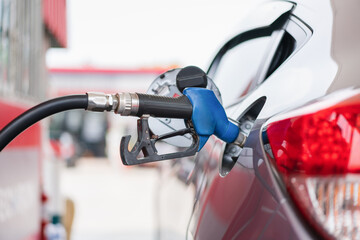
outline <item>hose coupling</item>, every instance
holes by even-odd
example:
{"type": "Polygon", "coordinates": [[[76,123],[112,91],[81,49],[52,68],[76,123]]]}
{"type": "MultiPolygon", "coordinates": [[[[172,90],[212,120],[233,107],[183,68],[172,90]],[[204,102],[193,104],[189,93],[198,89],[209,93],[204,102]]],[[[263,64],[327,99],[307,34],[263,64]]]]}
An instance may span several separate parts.
{"type": "Polygon", "coordinates": [[[139,109],[139,98],[137,94],[136,93],[132,93],[125,92],[121,93],[115,94],[118,99],[118,103],[119,103],[116,109],[115,108],[115,113],[119,114],[123,116],[128,116],[130,115],[135,117],[139,109]]]}
{"type": "Polygon", "coordinates": [[[109,111],[113,111],[118,107],[119,103],[119,101],[116,95],[110,94],[101,93],[93,92],[89,92],[87,93],[88,99],[88,103],[87,110],[92,111],[100,112],[109,111]]]}
{"type": "Polygon", "coordinates": [[[234,142],[232,143],[237,145],[239,145],[237,146],[243,147],[246,141],[247,137],[246,135],[241,132],[239,132],[238,136],[234,142]]]}

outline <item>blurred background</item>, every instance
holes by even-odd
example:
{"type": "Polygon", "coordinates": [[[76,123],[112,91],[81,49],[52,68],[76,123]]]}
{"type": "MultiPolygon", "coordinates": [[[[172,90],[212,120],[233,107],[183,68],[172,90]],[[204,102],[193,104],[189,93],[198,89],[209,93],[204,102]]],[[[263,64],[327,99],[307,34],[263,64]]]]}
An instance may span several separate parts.
{"type": "MultiPolygon", "coordinates": [[[[160,74],[172,68],[194,65],[206,70],[217,51],[249,13],[249,5],[254,6],[260,1],[240,0],[184,0],[180,2],[161,0],[148,1],[144,0],[125,1],[111,0],[0,0],[0,128],[30,107],[47,99],[65,95],[94,91],[110,93],[123,92],[145,92],[152,81],[160,74]]],[[[158,179],[156,166],[138,167],[123,167],[118,153],[121,136],[136,133],[136,119],[81,111],[70,111],[56,115],[37,124],[27,130],[7,147],[0,155],[0,239],[44,239],[50,231],[64,232],[68,239],[125,239],[157,239],[155,198],[158,179]]]]}

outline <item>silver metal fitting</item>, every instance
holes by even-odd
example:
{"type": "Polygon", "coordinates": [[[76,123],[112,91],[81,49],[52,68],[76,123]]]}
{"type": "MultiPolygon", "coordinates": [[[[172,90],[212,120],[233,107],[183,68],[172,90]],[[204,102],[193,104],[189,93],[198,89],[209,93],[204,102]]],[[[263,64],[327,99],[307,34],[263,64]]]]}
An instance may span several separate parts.
{"type": "Polygon", "coordinates": [[[137,113],[139,109],[139,99],[137,94],[135,93],[120,93],[116,94],[117,99],[118,97],[119,102],[118,106],[115,110],[115,113],[117,113],[124,116],[130,116],[128,115],[136,116],[137,113]]]}
{"type": "Polygon", "coordinates": [[[118,106],[119,101],[115,95],[102,93],[90,92],[87,93],[88,99],[88,105],[87,110],[92,111],[100,112],[107,111],[114,111],[118,106]]]}
{"type": "Polygon", "coordinates": [[[239,132],[239,134],[237,138],[233,143],[234,144],[239,145],[237,146],[243,147],[246,141],[247,137],[246,135],[241,132],[239,132]]]}

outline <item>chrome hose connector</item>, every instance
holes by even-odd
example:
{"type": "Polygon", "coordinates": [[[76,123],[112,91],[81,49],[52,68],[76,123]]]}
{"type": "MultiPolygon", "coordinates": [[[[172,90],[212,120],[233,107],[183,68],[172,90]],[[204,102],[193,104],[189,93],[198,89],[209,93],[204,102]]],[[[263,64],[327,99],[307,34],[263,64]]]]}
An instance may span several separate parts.
{"type": "Polygon", "coordinates": [[[234,144],[239,145],[237,146],[243,147],[246,141],[247,137],[246,135],[241,132],[239,132],[239,134],[237,138],[233,143],[234,144]]]}
{"type": "Polygon", "coordinates": [[[119,102],[118,106],[115,110],[115,113],[117,113],[124,116],[130,116],[128,115],[135,116],[136,116],[137,113],[139,108],[139,99],[137,94],[135,93],[129,93],[125,92],[127,93],[120,93],[116,94],[117,99],[118,97],[119,102]]]}
{"type": "Polygon", "coordinates": [[[92,111],[100,112],[107,111],[114,111],[118,106],[119,101],[116,95],[110,94],[101,93],[93,92],[89,92],[87,93],[88,99],[88,105],[87,110],[92,111]]]}

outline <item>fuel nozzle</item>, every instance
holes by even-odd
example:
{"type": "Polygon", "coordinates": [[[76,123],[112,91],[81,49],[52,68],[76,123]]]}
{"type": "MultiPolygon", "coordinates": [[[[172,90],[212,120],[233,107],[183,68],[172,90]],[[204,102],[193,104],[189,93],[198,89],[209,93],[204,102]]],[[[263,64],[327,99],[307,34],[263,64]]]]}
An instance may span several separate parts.
{"type": "Polygon", "coordinates": [[[228,143],[233,143],[243,147],[246,140],[246,136],[240,132],[239,127],[228,119],[224,109],[212,90],[206,89],[207,83],[207,76],[201,69],[192,66],[181,69],[176,78],[176,84],[178,89],[184,94],[178,97],[168,97],[156,95],[135,93],[120,93],[114,94],[92,93],[87,93],[88,99],[88,105],[87,110],[94,111],[112,111],[123,116],[137,116],[141,118],[138,121],[138,138],[136,143],[130,151],[129,149],[130,136],[123,137],[120,146],[120,151],[123,163],[126,165],[131,165],[163,160],[195,155],[205,144],[210,136],[213,135],[228,143]],[[153,134],[149,128],[148,121],[149,116],[156,117],[184,119],[186,128],[161,135],[160,136],[153,134]],[[192,143],[186,150],[168,154],[159,155],[154,143],[158,141],[186,134],[192,135],[192,143]]]}
{"type": "Polygon", "coordinates": [[[94,111],[112,111],[123,116],[136,116],[140,117],[144,115],[149,115],[155,117],[178,118],[187,120],[191,120],[193,126],[200,139],[199,150],[201,149],[211,135],[215,135],[222,140],[229,143],[234,143],[242,147],[246,140],[246,136],[239,131],[239,127],[228,119],[226,115],[225,110],[212,91],[208,89],[195,87],[189,87],[183,90],[184,95],[174,98],[155,95],[135,93],[121,93],[115,94],[93,93],[87,93],[88,97],[88,106],[87,110],[94,111]]]}

